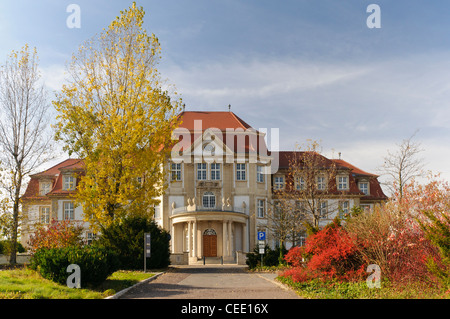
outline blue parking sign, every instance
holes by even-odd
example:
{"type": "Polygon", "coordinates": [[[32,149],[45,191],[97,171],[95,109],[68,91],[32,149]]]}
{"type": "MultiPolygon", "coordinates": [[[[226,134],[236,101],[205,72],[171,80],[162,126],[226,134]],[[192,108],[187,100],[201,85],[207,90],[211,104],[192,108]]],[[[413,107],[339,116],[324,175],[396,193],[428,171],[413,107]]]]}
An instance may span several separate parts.
{"type": "Polygon", "coordinates": [[[264,232],[258,232],[258,240],[265,240],[266,238],[266,233],[264,232]]]}

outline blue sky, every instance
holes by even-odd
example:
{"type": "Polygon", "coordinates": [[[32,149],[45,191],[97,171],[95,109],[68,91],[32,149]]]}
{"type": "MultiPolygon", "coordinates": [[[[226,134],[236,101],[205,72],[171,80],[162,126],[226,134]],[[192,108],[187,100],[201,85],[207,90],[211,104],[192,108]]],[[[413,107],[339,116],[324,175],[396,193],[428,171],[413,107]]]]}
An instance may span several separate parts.
{"type": "MultiPolygon", "coordinates": [[[[135,1],[146,10],[145,28],[158,36],[162,46],[162,60],[159,67],[163,77],[176,86],[188,110],[227,110],[230,103],[233,111],[255,128],[280,128],[280,149],[289,150],[309,139],[321,141],[325,154],[331,157],[341,152],[342,158],[367,171],[375,172],[387,151],[418,130],[415,140],[422,143],[427,168],[450,180],[449,160],[450,154],[450,5],[445,1],[317,0],[276,1],[254,0],[206,1],[167,0],[163,1],[135,1]],[[368,29],[366,7],[373,2],[381,7],[381,29],[368,29]]],[[[17,50],[26,43],[37,48],[44,78],[50,91],[58,90],[64,80],[64,65],[82,42],[100,32],[133,1],[18,0],[0,2],[0,32],[2,39],[0,50],[0,64],[11,50],[17,50]],[[66,26],[67,6],[73,2],[81,7],[81,29],[70,29],[66,26]]]]}

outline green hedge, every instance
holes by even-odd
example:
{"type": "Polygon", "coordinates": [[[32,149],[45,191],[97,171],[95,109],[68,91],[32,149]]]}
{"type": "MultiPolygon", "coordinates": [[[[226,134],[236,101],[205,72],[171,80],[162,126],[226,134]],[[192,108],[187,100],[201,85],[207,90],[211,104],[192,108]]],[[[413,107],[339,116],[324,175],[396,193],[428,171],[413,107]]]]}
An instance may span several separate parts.
{"type": "Polygon", "coordinates": [[[119,269],[119,262],[117,254],[105,248],[90,246],[72,247],[47,249],[45,248],[37,250],[33,256],[30,263],[30,267],[36,270],[45,278],[65,285],[68,277],[72,274],[67,272],[67,267],[71,264],[75,264],[79,266],[81,271],[81,287],[86,287],[95,286],[102,283],[112,273],[119,269]]]}
{"type": "Polygon", "coordinates": [[[170,263],[169,233],[159,227],[150,217],[131,216],[119,221],[115,222],[103,230],[98,240],[93,244],[115,251],[119,256],[122,269],[133,270],[143,269],[144,265],[143,262],[144,254],[143,250],[144,244],[144,233],[151,233],[151,257],[147,259],[146,269],[158,269],[167,267],[170,263]]]}
{"type": "MultiPolygon", "coordinates": [[[[280,248],[278,247],[274,250],[267,245],[265,247],[265,253],[263,256],[263,265],[268,267],[273,266],[279,266],[282,261],[280,261],[280,248]]],[[[246,263],[249,267],[249,269],[253,269],[261,266],[261,256],[259,253],[259,248],[255,246],[255,249],[251,252],[247,253],[247,259],[246,263]]],[[[283,256],[288,252],[283,246],[281,255],[283,256]]]]}
{"type": "MultiPolygon", "coordinates": [[[[0,243],[0,254],[2,254],[6,255],[10,254],[11,248],[10,250],[11,242],[12,241],[6,240],[1,240],[0,243]]],[[[26,251],[20,242],[17,242],[17,251],[18,253],[22,253],[26,251]]]]}

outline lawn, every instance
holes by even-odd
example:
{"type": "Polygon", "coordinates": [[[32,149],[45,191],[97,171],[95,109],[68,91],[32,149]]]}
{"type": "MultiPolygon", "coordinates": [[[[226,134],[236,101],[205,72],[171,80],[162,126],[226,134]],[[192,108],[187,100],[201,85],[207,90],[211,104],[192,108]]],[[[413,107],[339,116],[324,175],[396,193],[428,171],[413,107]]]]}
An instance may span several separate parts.
{"type": "Polygon", "coordinates": [[[446,291],[442,289],[421,283],[395,284],[384,281],[381,284],[381,288],[369,288],[365,281],[361,282],[346,282],[311,280],[304,282],[295,282],[289,277],[278,276],[277,280],[292,288],[301,296],[308,299],[450,299],[450,290],[446,291]]]}
{"type": "Polygon", "coordinates": [[[27,268],[16,268],[18,269],[4,270],[0,271],[0,299],[101,299],[113,295],[121,290],[131,286],[154,275],[153,273],[145,273],[141,271],[118,271],[114,273],[101,285],[92,290],[90,289],[76,289],[61,285],[41,277],[39,273],[27,268]]]}

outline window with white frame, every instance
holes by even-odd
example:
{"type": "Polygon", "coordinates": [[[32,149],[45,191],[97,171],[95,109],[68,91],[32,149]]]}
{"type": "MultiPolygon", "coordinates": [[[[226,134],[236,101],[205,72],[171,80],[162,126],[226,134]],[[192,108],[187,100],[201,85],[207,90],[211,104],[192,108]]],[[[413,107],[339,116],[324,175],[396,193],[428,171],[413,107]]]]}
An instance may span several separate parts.
{"type": "Polygon", "coordinates": [[[89,245],[96,239],[96,234],[92,232],[86,232],[86,244],[89,245]]]}
{"type": "Polygon", "coordinates": [[[40,222],[43,223],[48,224],[50,221],[50,207],[40,207],[40,222]]]}
{"type": "Polygon", "coordinates": [[[213,192],[204,192],[202,200],[204,209],[205,208],[214,208],[216,203],[215,198],[215,196],[213,192]]]}
{"type": "Polygon", "coordinates": [[[237,163],[236,166],[236,180],[241,181],[245,181],[246,179],[246,164],[244,163],[237,163]]]}
{"type": "Polygon", "coordinates": [[[50,192],[51,188],[51,182],[40,182],[39,187],[39,195],[42,196],[43,196],[50,192]]]}
{"type": "Polygon", "coordinates": [[[220,180],[221,178],[221,170],[220,163],[211,163],[211,168],[210,166],[211,172],[211,180],[220,180]]]}
{"type": "Polygon", "coordinates": [[[172,163],[171,166],[171,180],[174,181],[181,181],[181,163],[172,163]]]}
{"type": "Polygon", "coordinates": [[[75,177],[71,175],[65,175],[63,178],[63,189],[66,190],[74,190],[75,188],[75,177]]]}
{"type": "Polygon", "coordinates": [[[327,201],[320,201],[318,204],[319,214],[320,216],[325,218],[327,217],[328,209],[327,201]]]}
{"type": "Polygon", "coordinates": [[[325,177],[321,176],[318,176],[317,179],[317,190],[326,190],[326,182],[325,177]]]}
{"type": "Polygon", "coordinates": [[[257,182],[263,183],[264,181],[263,167],[259,165],[257,165],[256,168],[256,174],[257,182]]]}
{"type": "Polygon", "coordinates": [[[362,192],[366,195],[370,194],[369,193],[369,186],[368,182],[360,182],[359,184],[359,188],[361,192],[362,192]]]}
{"type": "Polygon", "coordinates": [[[343,219],[345,217],[349,214],[349,201],[341,201],[339,204],[339,218],[343,219]]]}
{"type": "Polygon", "coordinates": [[[303,231],[298,234],[298,246],[304,246],[306,245],[306,241],[307,235],[305,231],[303,231]]]}
{"type": "Polygon", "coordinates": [[[304,190],[305,188],[305,181],[303,177],[298,177],[296,180],[296,189],[299,190],[304,190]]]}
{"type": "Polygon", "coordinates": [[[338,190],[348,190],[348,176],[338,176],[338,190]]]}
{"type": "Polygon", "coordinates": [[[64,202],[63,207],[63,220],[74,220],[74,206],[73,202],[64,202]]]}
{"type": "Polygon", "coordinates": [[[279,190],[283,189],[284,187],[284,176],[275,176],[274,179],[274,189],[279,190]]]}
{"type": "Polygon", "coordinates": [[[205,163],[198,163],[197,166],[197,180],[206,180],[207,178],[207,164],[205,163]]]}
{"type": "Polygon", "coordinates": [[[257,202],[257,217],[260,218],[264,218],[265,216],[265,200],[263,199],[258,199],[257,202]]]}

